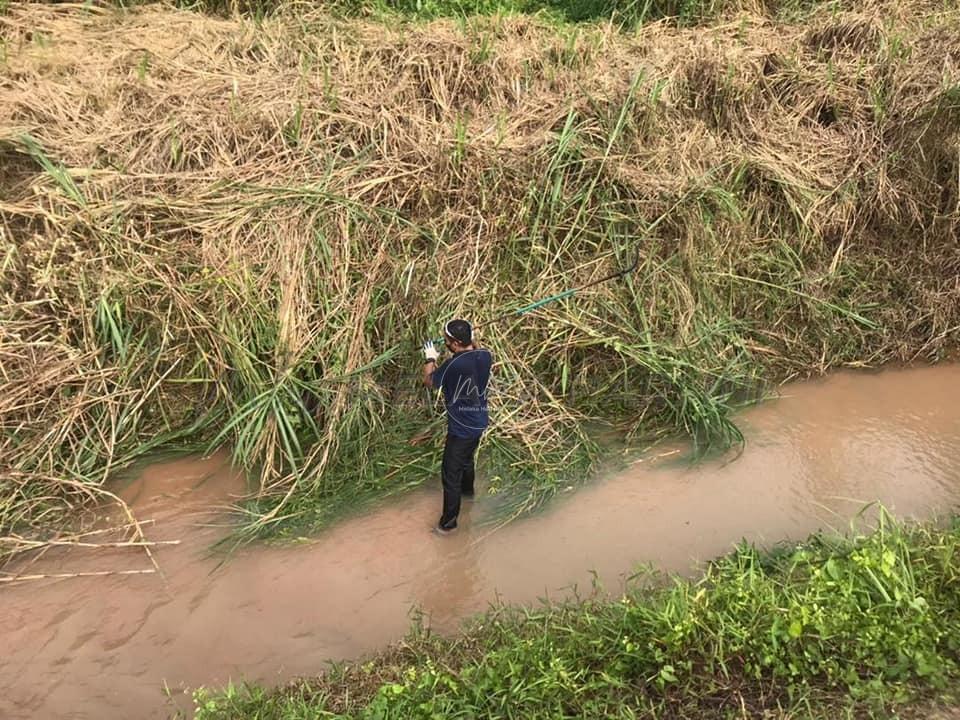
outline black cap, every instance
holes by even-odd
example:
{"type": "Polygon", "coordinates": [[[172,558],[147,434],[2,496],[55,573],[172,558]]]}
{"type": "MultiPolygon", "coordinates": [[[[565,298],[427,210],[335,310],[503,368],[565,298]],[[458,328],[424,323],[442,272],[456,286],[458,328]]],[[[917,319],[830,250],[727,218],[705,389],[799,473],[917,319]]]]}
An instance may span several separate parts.
{"type": "Polygon", "coordinates": [[[468,321],[461,319],[455,319],[447,322],[444,327],[444,334],[464,345],[470,345],[472,342],[472,327],[468,321]]]}

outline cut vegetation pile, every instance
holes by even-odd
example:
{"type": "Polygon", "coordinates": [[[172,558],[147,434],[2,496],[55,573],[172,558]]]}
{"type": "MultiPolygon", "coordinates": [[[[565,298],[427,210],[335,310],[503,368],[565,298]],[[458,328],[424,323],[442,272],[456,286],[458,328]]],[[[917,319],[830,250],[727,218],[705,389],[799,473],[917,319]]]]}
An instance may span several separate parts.
{"type": "Polygon", "coordinates": [[[960,340],[960,13],[937,4],[890,2],[851,12],[824,6],[795,24],[735,11],[708,27],[682,28],[664,21],[628,33],[611,26],[556,25],[523,16],[412,23],[341,20],[296,5],[262,20],[218,19],[161,7],[117,11],[72,5],[10,4],[0,18],[0,264],[0,531],[0,558],[63,527],[80,506],[99,497],[110,474],[161,445],[227,444],[259,481],[259,498],[249,508],[252,531],[278,530],[287,520],[314,526],[345,502],[413,485],[433,475],[437,456],[405,441],[428,421],[441,428],[417,387],[418,345],[452,315],[483,318],[604,275],[640,254],[634,275],[480,333],[497,357],[494,424],[482,455],[495,490],[508,490],[510,513],[532,508],[570,477],[582,477],[599,455],[581,421],[599,417],[636,436],[680,429],[705,450],[739,441],[729,410],[766,383],[846,365],[939,359],[960,340]]]}

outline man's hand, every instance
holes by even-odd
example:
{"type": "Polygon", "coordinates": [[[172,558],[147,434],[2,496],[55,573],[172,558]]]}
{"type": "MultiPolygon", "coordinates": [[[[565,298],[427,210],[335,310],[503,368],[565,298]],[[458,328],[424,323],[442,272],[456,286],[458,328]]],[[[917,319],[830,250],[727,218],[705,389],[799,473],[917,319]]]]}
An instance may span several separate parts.
{"type": "Polygon", "coordinates": [[[422,348],[425,360],[436,362],[439,356],[439,353],[435,346],[433,341],[431,340],[425,342],[422,348]]]}

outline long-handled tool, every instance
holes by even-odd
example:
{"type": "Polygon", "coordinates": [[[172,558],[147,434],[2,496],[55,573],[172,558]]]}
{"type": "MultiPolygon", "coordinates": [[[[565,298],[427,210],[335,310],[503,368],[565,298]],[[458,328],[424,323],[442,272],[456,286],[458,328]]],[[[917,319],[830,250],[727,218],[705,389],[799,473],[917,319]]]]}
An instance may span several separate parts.
{"type": "MultiPolygon", "coordinates": [[[[577,293],[589,288],[627,275],[633,272],[639,265],[639,248],[635,253],[633,261],[629,266],[618,270],[604,277],[541,299],[524,306],[509,311],[484,322],[473,325],[475,329],[490,326],[511,318],[522,316],[550,303],[573,296],[577,293]]],[[[444,338],[434,338],[433,343],[442,343],[444,338]]]]}
{"type": "MultiPolygon", "coordinates": [[[[633,261],[628,267],[622,268],[604,277],[541,299],[497,316],[480,324],[474,325],[474,329],[493,325],[507,319],[522,316],[550,303],[573,296],[577,293],[589,288],[615,279],[624,277],[634,271],[639,266],[639,248],[635,253],[633,261]]],[[[408,442],[412,445],[417,445],[427,441],[432,435],[432,428],[427,427],[408,442]]],[[[427,392],[427,408],[433,407],[434,396],[428,387],[427,392]]],[[[434,338],[433,343],[443,343],[445,338],[434,338]]]]}
{"type": "MultiPolygon", "coordinates": [[[[639,245],[635,252],[633,263],[629,266],[619,270],[605,277],[591,282],[536,301],[522,307],[507,312],[483,323],[474,325],[475,328],[492,325],[509,318],[521,316],[552,302],[572,296],[581,291],[593,286],[601,284],[620,277],[624,277],[635,270],[639,264],[639,245]]],[[[663,222],[670,214],[693,194],[700,191],[698,183],[694,183],[666,210],[644,229],[641,237],[649,237],[653,230],[663,222]]],[[[701,181],[707,179],[721,169],[721,165],[711,168],[697,180],[701,181]]],[[[433,343],[442,343],[444,338],[434,338],[433,343]]],[[[634,239],[639,242],[640,236],[634,239]]]]}

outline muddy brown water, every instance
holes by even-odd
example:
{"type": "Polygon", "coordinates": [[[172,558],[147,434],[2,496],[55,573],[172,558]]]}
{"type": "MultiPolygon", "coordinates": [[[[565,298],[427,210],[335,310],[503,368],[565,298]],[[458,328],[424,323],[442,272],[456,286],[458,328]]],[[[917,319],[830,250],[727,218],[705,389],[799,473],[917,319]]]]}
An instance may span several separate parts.
{"type": "MultiPolygon", "coordinates": [[[[167,717],[172,710],[161,689],[169,686],[180,708],[190,706],[182,688],[246,679],[272,683],[322,670],[328,660],[353,658],[400,639],[409,627],[411,607],[423,608],[433,626],[445,631],[497,598],[522,604],[590,588],[594,573],[613,592],[640,562],[683,573],[726,551],[742,537],[766,545],[804,537],[818,529],[841,529],[866,504],[878,500],[900,517],[929,518],[960,508],[960,365],[866,374],[841,373],[824,380],[785,387],[780,398],[745,412],[740,419],[748,444],[734,462],[709,461],[692,467],[652,453],[609,479],[565,495],[546,512],[496,530],[479,522],[487,505],[482,498],[464,512],[460,534],[440,539],[427,532],[440,507],[437,487],[400,497],[367,514],[341,523],[319,538],[293,546],[248,548],[219,569],[204,551],[224,532],[208,509],[240,491],[243,481],[218,458],[169,462],[151,467],[123,493],[142,518],[155,521],[145,529],[152,540],[179,539],[181,543],[154,550],[164,574],[42,580],[1,587],[0,719],[88,720],[167,717]]],[[[30,572],[150,568],[140,550],[96,551],[42,558],[30,572]]]]}

